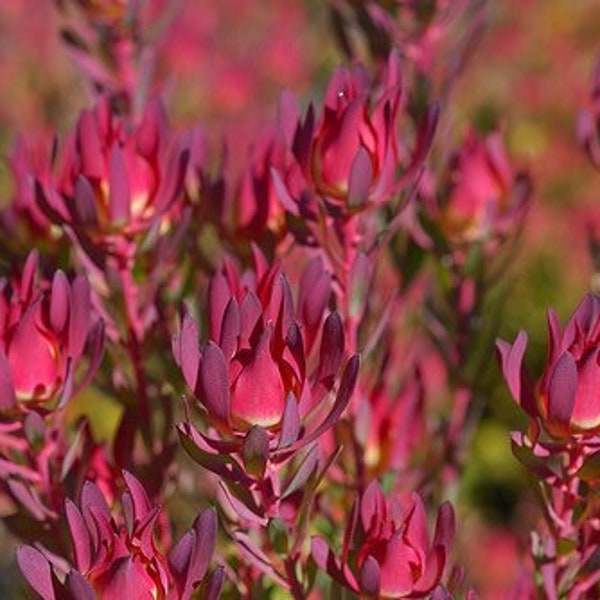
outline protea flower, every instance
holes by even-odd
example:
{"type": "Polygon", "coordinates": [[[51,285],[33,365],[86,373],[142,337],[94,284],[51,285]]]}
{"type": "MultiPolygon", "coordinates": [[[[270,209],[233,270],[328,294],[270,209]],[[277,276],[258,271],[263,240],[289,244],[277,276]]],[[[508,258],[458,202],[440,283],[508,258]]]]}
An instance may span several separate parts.
{"type": "MultiPolygon", "coordinates": [[[[256,280],[249,274],[240,275],[231,262],[226,262],[224,268],[212,278],[209,288],[208,310],[210,339],[200,349],[198,326],[189,314],[184,314],[181,332],[174,340],[173,352],[189,386],[205,409],[212,425],[230,442],[228,450],[240,450],[245,438],[254,446],[259,440],[262,454],[299,447],[313,441],[338,418],[349,399],[356,380],[358,356],[350,358],[342,372],[345,348],[343,326],[336,311],[324,317],[325,308],[330,296],[330,279],[319,258],[309,264],[303,274],[298,302],[294,305],[290,286],[278,266],[268,267],[258,252],[255,256],[256,280]],[[326,397],[341,376],[336,400],[331,406],[326,397]]],[[[195,437],[187,423],[181,433],[195,437]]]]}
{"type": "Polygon", "coordinates": [[[203,581],[206,585],[204,598],[217,599],[223,580],[222,570],[217,569],[205,580],[216,542],[216,514],[209,508],[199,514],[192,527],[166,555],[158,548],[154,538],[154,529],[161,512],[159,507],[153,506],[138,480],[129,473],[123,472],[126,488],[121,497],[122,516],[118,517],[112,514],[107,502],[97,486],[89,481],[83,486],[79,506],[67,499],[65,509],[73,550],[73,566],[40,548],[22,545],[17,552],[18,565],[32,589],[44,600],[53,600],[64,597],[117,599],[126,596],[143,599],[187,600],[203,581]]]}
{"type": "Polygon", "coordinates": [[[353,509],[346,533],[344,548],[340,559],[334,556],[323,537],[315,537],[312,541],[312,554],[318,566],[339,583],[355,592],[379,598],[395,599],[408,597],[413,598],[425,597],[439,585],[442,579],[454,533],[454,513],[450,503],[445,503],[440,507],[434,536],[431,542],[427,533],[427,523],[425,509],[421,498],[415,493],[405,505],[394,502],[387,502],[378,483],[372,482],[353,509]]]}
{"type": "Polygon", "coordinates": [[[10,281],[0,280],[0,379],[1,383],[0,406],[3,411],[14,411],[17,407],[54,405],[58,398],[65,403],[77,388],[86,384],[99,366],[103,348],[103,325],[93,314],[90,299],[90,289],[86,279],[80,275],[70,282],[63,272],[57,270],[51,281],[36,281],[38,255],[33,251],[29,256],[21,276],[10,281]],[[86,347],[91,351],[86,372],[77,382],[75,376],[86,347]]]}
{"type": "Polygon", "coordinates": [[[553,310],[548,312],[549,340],[547,361],[543,374],[535,385],[531,384],[524,371],[523,359],[527,344],[527,333],[521,330],[512,345],[500,339],[497,344],[503,373],[513,397],[532,418],[541,422],[548,433],[561,439],[577,434],[597,434],[600,430],[600,298],[589,293],[575,310],[563,330],[553,310]]]}

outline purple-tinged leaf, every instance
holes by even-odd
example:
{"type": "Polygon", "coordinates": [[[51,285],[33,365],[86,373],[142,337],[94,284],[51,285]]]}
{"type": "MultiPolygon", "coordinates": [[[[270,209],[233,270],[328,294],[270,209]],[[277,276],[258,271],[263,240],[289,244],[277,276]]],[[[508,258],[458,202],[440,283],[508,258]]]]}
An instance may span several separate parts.
{"type": "Polygon", "coordinates": [[[73,600],[96,600],[97,598],[96,594],[90,584],[78,570],[71,570],[68,574],[66,580],[66,586],[73,600]]]}
{"type": "Polygon", "coordinates": [[[206,407],[210,416],[224,423],[228,423],[230,415],[230,398],[228,368],[224,355],[220,347],[210,340],[204,350],[203,357],[200,368],[201,375],[200,382],[200,387],[202,394],[202,401],[206,407]]]}
{"type": "Polygon", "coordinates": [[[221,480],[219,484],[227,500],[235,512],[240,518],[249,522],[255,525],[265,526],[268,520],[254,499],[249,489],[241,485],[230,482],[225,483],[221,480]]]}
{"type": "Polygon", "coordinates": [[[552,370],[548,383],[548,418],[551,424],[557,423],[562,427],[567,428],[574,408],[577,388],[577,367],[574,358],[569,352],[565,352],[559,359],[552,370]]]}
{"type": "Polygon", "coordinates": [[[98,226],[98,218],[96,202],[97,202],[95,193],[88,179],[82,175],[78,175],[75,184],[73,208],[79,225],[86,227],[94,227],[98,226]]]}
{"type": "Polygon", "coordinates": [[[209,333],[210,339],[216,342],[221,338],[220,330],[223,320],[223,316],[228,303],[232,295],[226,278],[220,269],[214,274],[209,283],[208,290],[208,315],[209,333]]]}
{"type": "Polygon", "coordinates": [[[516,401],[521,404],[522,378],[522,361],[527,345],[528,337],[526,332],[521,330],[518,334],[513,344],[511,345],[500,339],[496,341],[496,347],[500,357],[502,369],[510,391],[516,401]]]}
{"type": "Polygon", "coordinates": [[[219,345],[223,352],[225,359],[229,361],[234,357],[237,349],[238,339],[240,332],[240,314],[237,300],[233,297],[231,297],[224,312],[220,333],[219,345]]]}
{"type": "Polygon", "coordinates": [[[283,577],[274,569],[268,556],[261,551],[249,536],[240,531],[235,531],[232,536],[242,554],[246,557],[248,561],[260,571],[285,589],[289,589],[289,585],[286,579],[283,577]]]}
{"type": "Polygon", "coordinates": [[[77,150],[81,159],[81,167],[82,173],[88,177],[101,178],[105,169],[105,165],[101,143],[96,124],[93,114],[88,110],[83,110],[79,118],[77,125],[77,150]]]}
{"type": "Polygon", "coordinates": [[[373,480],[366,489],[362,496],[360,503],[360,511],[361,523],[364,531],[367,532],[377,528],[378,524],[386,520],[387,512],[385,498],[378,482],[373,480]]]}
{"type": "Polygon", "coordinates": [[[347,364],[341,379],[340,386],[333,407],[324,420],[315,430],[301,438],[298,441],[284,449],[275,451],[276,455],[292,452],[311,443],[317,439],[326,431],[334,425],[346,408],[351,398],[357,380],[360,361],[358,354],[351,357],[347,364]]]}
{"type": "Polygon", "coordinates": [[[76,359],[82,354],[87,338],[92,311],[91,304],[89,282],[82,276],[77,276],[73,282],[71,289],[71,300],[69,326],[69,334],[68,343],[70,356],[76,359]]]}
{"type": "Polygon", "coordinates": [[[140,520],[145,518],[146,514],[152,510],[153,506],[144,488],[141,484],[139,480],[126,470],[122,470],[122,475],[133,502],[133,512],[135,520],[140,520]]]}
{"type": "Polygon", "coordinates": [[[203,600],[218,600],[221,594],[221,592],[225,579],[225,572],[223,566],[218,566],[210,575],[207,581],[202,587],[202,592],[201,596],[203,600]]]}
{"type": "Polygon", "coordinates": [[[348,185],[348,203],[351,208],[359,208],[363,206],[368,202],[369,196],[369,192],[373,178],[373,168],[370,156],[365,147],[361,145],[358,150],[352,163],[350,170],[348,185]]]}
{"type": "Polygon", "coordinates": [[[109,212],[111,224],[122,225],[127,223],[130,218],[130,208],[131,202],[129,182],[129,176],[126,163],[121,149],[117,143],[114,143],[111,150],[110,159],[109,184],[109,212]]]}
{"type": "Polygon", "coordinates": [[[340,566],[335,556],[330,549],[324,538],[316,536],[311,539],[311,554],[315,562],[320,569],[326,573],[335,581],[344,587],[349,587],[356,592],[360,591],[355,578],[346,568],[345,573],[340,566]]]}
{"type": "Polygon", "coordinates": [[[17,549],[16,555],[17,559],[17,563],[21,572],[33,590],[40,596],[42,600],[55,600],[56,596],[54,590],[50,566],[43,554],[36,549],[30,546],[22,546],[17,549]]]}
{"type": "Polygon", "coordinates": [[[62,271],[59,270],[55,272],[52,283],[50,302],[50,322],[55,331],[61,333],[65,327],[68,318],[70,307],[70,287],[66,277],[62,271]]]}
{"type": "Polygon", "coordinates": [[[425,568],[420,578],[415,584],[413,588],[413,593],[420,595],[424,595],[432,591],[439,582],[442,576],[446,561],[446,549],[442,546],[434,546],[425,561],[425,568]]]}
{"type": "Polygon", "coordinates": [[[291,391],[286,398],[281,424],[281,429],[277,448],[280,449],[285,448],[297,441],[300,431],[301,424],[300,421],[300,416],[298,408],[298,403],[291,391]]]}
{"type": "Polygon", "coordinates": [[[248,432],[242,446],[242,456],[244,463],[247,472],[257,477],[262,478],[264,474],[269,455],[269,437],[266,431],[261,427],[255,424],[248,432]]]}
{"type": "Polygon", "coordinates": [[[228,454],[220,453],[213,451],[209,451],[206,447],[206,443],[199,433],[189,424],[185,423],[180,423],[177,428],[181,445],[190,456],[194,460],[209,471],[218,475],[223,479],[227,480],[238,481],[249,484],[250,480],[239,463],[228,454]]]}
{"type": "Polygon", "coordinates": [[[9,479],[7,483],[10,492],[18,502],[20,504],[38,521],[43,521],[50,516],[55,516],[50,510],[45,507],[35,490],[28,487],[22,482],[15,479],[9,479]]]}
{"type": "Polygon", "coordinates": [[[271,174],[271,178],[274,190],[283,208],[292,215],[299,216],[299,209],[297,204],[291,195],[279,172],[272,167],[270,172],[271,174]]]}
{"type": "Polygon", "coordinates": [[[196,322],[185,309],[182,320],[181,330],[174,340],[173,348],[175,361],[180,365],[185,380],[191,390],[195,393],[198,391],[198,381],[201,359],[199,344],[199,330],[196,322]]]}
{"type": "Polygon", "coordinates": [[[369,596],[378,597],[379,595],[381,580],[381,572],[378,562],[371,555],[367,555],[361,567],[360,574],[360,584],[361,592],[369,596]]]}
{"type": "Polygon", "coordinates": [[[155,205],[158,216],[162,215],[168,209],[181,193],[190,156],[189,151],[176,146],[172,146],[169,152],[163,168],[162,176],[155,198],[155,205]]]}
{"type": "Polygon", "coordinates": [[[319,461],[319,452],[316,444],[309,449],[291,478],[284,486],[281,495],[281,499],[285,499],[304,487],[313,474],[316,472],[319,461]]]}
{"type": "Polygon", "coordinates": [[[78,571],[87,572],[91,565],[91,541],[89,532],[84,519],[81,513],[75,504],[68,498],[65,503],[65,510],[74,553],[75,561],[78,571]]]}
{"type": "Polygon", "coordinates": [[[438,513],[436,523],[433,545],[439,545],[449,552],[455,535],[456,527],[454,510],[450,502],[444,502],[440,507],[438,513]]]}
{"type": "Polygon", "coordinates": [[[32,250],[29,254],[26,260],[21,277],[21,287],[20,291],[21,301],[28,302],[31,300],[35,283],[38,268],[39,256],[37,250],[32,250]]]}
{"type": "Polygon", "coordinates": [[[318,376],[319,380],[326,380],[325,386],[330,388],[333,384],[333,379],[338,372],[343,358],[345,342],[344,327],[341,318],[337,312],[332,312],[327,318],[323,326],[319,360],[318,376]]]}
{"type": "Polygon", "coordinates": [[[4,353],[0,347],[0,412],[9,412],[17,406],[17,403],[15,394],[10,366],[4,353]]]}
{"type": "Polygon", "coordinates": [[[80,503],[81,512],[86,523],[87,529],[90,533],[92,541],[92,545],[94,549],[98,549],[100,545],[100,539],[97,524],[97,520],[93,515],[95,514],[101,516],[107,523],[111,518],[111,513],[107,502],[104,496],[96,484],[91,481],[87,480],[82,487],[80,503]]]}

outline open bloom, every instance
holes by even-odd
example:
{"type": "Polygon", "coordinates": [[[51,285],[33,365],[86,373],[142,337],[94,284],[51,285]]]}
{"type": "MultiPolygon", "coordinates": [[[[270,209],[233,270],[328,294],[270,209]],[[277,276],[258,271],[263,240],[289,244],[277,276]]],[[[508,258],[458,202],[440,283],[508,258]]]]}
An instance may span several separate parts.
{"type": "Polygon", "coordinates": [[[80,276],[70,282],[63,272],[57,271],[51,281],[36,281],[38,255],[33,251],[29,256],[21,276],[10,281],[0,280],[0,408],[7,412],[26,404],[41,405],[60,398],[65,402],[74,391],[74,375],[87,346],[91,350],[87,373],[77,384],[82,385],[90,379],[99,365],[103,348],[103,325],[93,314],[90,299],[90,290],[86,279],[80,276]]]}
{"type": "Polygon", "coordinates": [[[212,424],[227,438],[240,441],[247,436],[255,440],[257,427],[263,432],[260,436],[279,448],[308,443],[337,418],[349,400],[357,375],[358,357],[349,358],[343,370],[345,347],[343,324],[335,311],[325,317],[325,309],[331,293],[329,274],[324,270],[320,258],[308,264],[301,279],[299,297],[295,307],[289,284],[277,265],[269,268],[262,257],[256,253],[255,279],[248,273],[241,275],[230,261],[212,278],[209,288],[208,308],[210,340],[200,349],[198,327],[190,315],[184,314],[181,332],[174,340],[173,350],[188,385],[205,408],[212,424]],[[323,400],[339,380],[337,400],[331,405],[323,400]]]}
{"type": "MultiPolygon", "coordinates": [[[[74,567],[69,565],[40,549],[23,545],[16,554],[19,568],[34,591],[44,600],[53,600],[64,597],[85,598],[99,597],[112,600],[126,596],[142,600],[162,599],[169,600],[187,600],[202,581],[207,573],[215,546],[217,521],[214,511],[206,509],[198,516],[193,526],[166,555],[157,546],[154,539],[154,529],[160,513],[159,507],[153,506],[138,480],[129,473],[123,472],[126,488],[121,497],[122,518],[112,515],[106,500],[97,486],[88,480],[82,489],[80,506],[67,499],[65,510],[72,542],[74,567]]],[[[217,598],[223,581],[223,573],[218,568],[207,580],[207,598],[217,598]]]]}
{"type": "Polygon", "coordinates": [[[450,503],[445,503],[440,507],[434,536],[431,542],[428,535],[425,509],[421,498],[415,493],[404,507],[396,502],[387,502],[378,483],[373,481],[368,487],[353,510],[345,536],[345,542],[341,560],[334,556],[323,537],[315,537],[312,541],[312,554],[318,566],[338,582],[356,592],[380,598],[392,599],[409,597],[416,598],[427,596],[441,581],[454,534],[454,513],[450,503]]]}
{"type": "Polygon", "coordinates": [[[545,370],[534,387],[526,377],[522,363],[527,344],[527,334],[521,330],[512,345],[502,340],[497,342],[503,373],[513,397],[531,417],[540,421],[549,434],[558,437],[567,437],[573,434],[597,434],[600,429],[600,298],[589,293],[578,306],[563,329],[553,311],[548,312],[549,338],[548,353],[545,370]]]}
{"type": "Polygon", "coordinates": [[[85,110],[81,113],[75,129],[64,142],[59,164],[54,174],[38,178],[36,199],[41,209],[53,223],[67,227],[73,232],[84,251],[94,259],[101,252],[121,253],[124,244],[153,229],[159,232],[169,228],[173,214],[169,213],[182,190],[187,158],[180,140],[171,133],[161,105],[157,102],[149,102],[139,124],[135,126],[113,112],[106,98],[102,98],[93,111],[85,110]]]}
{"type": "Polygon", "coordinates": [[[399,135],[399,116],[405,108],[406,97],[403,90],[398,57],[392,54],[379,84],[372,83],[365,68],[358,64],[350,68],[341,67],[336,70],[327,88],[322,115],[316,123],[312,105],[304,121],[300,120],[297,109],[289,95],[283,95],[280,111],[281,128],[295,161],[284,171],[276,175],[280,197],[286,208],[294,214],[305,214],[307,201],[306,194],[314,194],[322,199],[332,212],[346,214],[358,211],[391,198],[406,183],[422,162],[429,148],[435,128],[437,111],[431,109],[417,134],[413,152],[404,147],[399,135]]]}

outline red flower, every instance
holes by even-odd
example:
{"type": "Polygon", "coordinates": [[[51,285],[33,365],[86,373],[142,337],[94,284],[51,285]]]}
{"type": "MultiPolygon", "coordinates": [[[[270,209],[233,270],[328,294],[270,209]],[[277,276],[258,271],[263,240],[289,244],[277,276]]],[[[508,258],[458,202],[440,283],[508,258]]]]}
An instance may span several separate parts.
{"type": "Polygon", "coordinates": [[[312,542],[312,554],[318,566],[337,581],[355,592],[382,598],[424,597],[440,584],[454,534],[454,513],[450,503],[445,503],[440,507],[434,537],[431,543],[427,534],[427,523],[425,510],[421,499],[416,493],[404,507],[396,502],[387,503],[378,483],[373,482],[365,491],[358,504],[354,507],[345,536],[346,541],[340,561],[334,556],[323,538],[315,537],[312,542]]]}
{"type": "Polygon", "coordinates": [[[333,212],[352,213],[389,199],[399,191],[421,165],[430,146],[437,119],[437,110],[431,109],[417,133],[413,153],[402,145],[399,134],[398,118],[405,107],[405,97],[402,86],[399,61],[396,55],[392,54],[378,84],[371,83],[366,68],[357,64],[350,69],[343,67],[337,69],[328,85],[321,120],[315,125],[314,108],[310,107],[303,123],[300,119],[295,104],[289,95],[283,95],[280,111],[281,129],[296,162],[283,171],[277,168],[276,178],[279,195],[287,210],[295,214],[304,214],[307,210],[306,191],[321,197],[333,212]]]}
{"type": "MultiPolygon", "coordinates": [[[[126,489],[121,498],[122,519],[113,516],[105,499],[97,486],[91,482],[84,484],[79,507],[67,499],[65,510],[70,530],[75,567],[58,563],[64,572],[60,579],[51,570],[51,565],[57,568],[57,560],[43,550],[24,545],[17,552],[18,564],[27,581],[43,600],[54,600],[68,592],[69,597],[84,598],[100,597],[110,600],[121,598],[124,594],[132,598],[147,599],[187,600],[206,575],[215,546],[217,521],[215,513],[209,509],[204,510],[197,518],[193,526],[165,556],[154,541],[154,527],[160,514],[160,508],[153,506],[138,480],[124,471],[126,489]]],[[[217,598],[223,581],[223,572],[218,568],[207,580],[207,597],[217,598]]]]}
{"type": "Polygon", "coordinates": [[[57,271],[51,281],[36,282],[37,255],[34,251],[29,257],[21,276],[10,283],[5,280],[0,282],[0,377],[1,386],[0,403],[3,410],[12,410],[19,403],[45,404],[62,396],[62,402],[66,401],[74,391],[74,375],[85,349],[89,345],[91,353],[87,374],[78,385],[82,385],[90,379],[99,365],[103,347],[103,326],[93,315],[90,299],[90,290],[86,279],[77,276],[71,284],[61,271],[57,271]]]}
{"type": "Polygon", "coordinates": [[[481,139],[470,133],[451,161],[447,175],[447,189],[440,201],[440,206],[435,209],[437,222],[445,239],[454,244],[461,244],[498,238],[504,236],[522,219],[529,197],[530,186],[528,178],[522,174],[515,174],[509,160],[500,134],[496,132],[481,139]]]}
{"type": "Polygon", "coordinates": [[[551,310],[548,315],[549,331],[548,355],[545,370],[534,388],[525,376],[522,362],[527,344],[527,334],[522,330],[512,345],[500,339],[497,343],[503,372],[513,397],[532,417],[541,421],[548,433],[557,437],[566,437],[576,434],[597,434],[600,429],[600,298],[589,293],[573,313],[563,331],[556,316],[551,310]]]}
{"type": "Polygon", "coordinates": [[[135,128],[125,119],[112,112],[107,99],[103,97],[93,111],[84,110],[80,116],[75,130],[65,141],[60,166],[54,176],[38,182],[37,200],[43,212],[56,224],[67,226],[74,232],[82,248],[94,258],[100,252],[123,253],[125,244],[132,242],[153,228],[161,232],[168,228],[174,215],[169,213],[182,191],[185,171],[188,156],[179,140],[170,132],[162,106],[157,102],[148,103],[140,123],[135,128]]]}
{"type": "Polygon", "coordinates": [[[314,439],[337,418],[350,399],[357,373],[358,357],[351,357],[343,371],[336,400],[331,407],[325,400],[341,375],[345,348],[343,325],[337,313],[332,312],[324,319],[324,312],[331,293],[329,274],[324,271],[320,259],[310,262],[302,277],[299,300],[295,308],[289,284],[277,265],[268,269],[261,256],[255,254],[256,280],[248,273],[241,275],[230,261],[211,279],[208,306],[210,339],[201,350],[198,344],[198,326],[188,314],[184,315],[181,333],[174,339],[173,352],[188,384],[207,411],[209,419],[225,437],[241,442],[245,435],[256,442],[256,428],[263,430],[260,440],[268,439],[271,450],[305,444],[314,439]],[[310,419],[313,425],[308,431],[302,424],[310,419]],[[318,357],[315,351],[319,338],[318,357]],[[322,412],[330,407],[328,415],[322,412]]]}

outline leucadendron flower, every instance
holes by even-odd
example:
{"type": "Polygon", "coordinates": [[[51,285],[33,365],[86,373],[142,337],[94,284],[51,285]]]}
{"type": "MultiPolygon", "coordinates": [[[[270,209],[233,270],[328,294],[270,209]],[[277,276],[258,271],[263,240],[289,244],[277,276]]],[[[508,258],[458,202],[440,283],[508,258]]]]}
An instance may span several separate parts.
{"type": "Polygon", "coordinates": [[[41,210],[54,224],[66,228],[74,234],[82,250],[97,263],[105,253],[118,255],[131,254],[130,247],[151,233],[155,236],[168,231],[180,208],[174,201],[181,198],[188,155],[183,142],[170,130],[163,107],[158,101],[149,101],[139,123],[134,124],[112,110],[107,98],[102,97],[94,109],[82,111],[75,128],[63,142],[52,173],[37,174],[36,200],[41,210]]]}
{"type": "Polygon", "coordinates": [[[99,365],[103,349],[103,325],[93,312],[90,299],[90,288],[86,279],[80,275],[70,282],[63,272],[57,271],[51,280],[37,280],[38,258],[36,251],[29,255],[21,275],[10,280],[0,279],[0,411],[10,412],[30,406],[54,406],[59,398],[64,404],[75,391],[89,381],[99,365]],[[86,371],[75,377],[86,350],[89,354],[86,371]]]}
{"type": "Polygon", "coordinates": [[[497,346],[504,376],[513,397],[533,419],[540,422],[548,433],[560,439],[578,434],[595,435],[600,431],[600,298],[588,293],[577,308],[563,329],[553,311],[548,312],[549,339],[547,360],[543,373],[535,385],[528,379],[523,366],[523,359],[527,345],[527,333],[521,330],[512,345],[500,339],[497,346]]]}
{"type": "MultiPolygon", "coordinates": [[[[209,324],[208,340],[200,347],[198,325],[188,312],[184,314],[180,333],[174,338],[173,352],[189,387],[206,411],[209,422],[229,444],[227,450],[241,449],[244,440],[253,445],[260,439],[261,453],[286,452],[314,441],[323,431],[333,425],[349,401],[357,376],[358,356],[346,357],[343,325],[338,313],[325,311],[331,292],[331,279],[318,258],[308,264],[301,278],[298,302],[294,302],[291,289],[279,266],[268,266],[261,255],[255,253],[255,277],[246,272],[242,276],[230,260],[210,281],[207,308],[209,324]],[[332,403],[328,397],[336,386],[336,399],[332,403]]],[[[188,422],[180,432],[201,441],[188,422]]]]}
{"type": "Polygon", "coordinates": [[[509,159],[500,132],[495,132],[480,138],[471,131],[450,160],[442,187],[438,192],[437,205],[432,211],[436,226],[444,238],[452,245],[460,245],[497,240],[504,237],[514,230],[523,219],[530,195],[531,185],[528,176],[515,170],[509,159]]]}
{"type": "Polygon", "coordinates": [[[427,532],[427,518],[422,499],[416,493],[404,504],[386,499],[378,482],[372,482],[354,507],[348,523],[343,550],[340,558],[335,556],[322,537],[314,537],[312,541],[312,555],[318,566],[340,584],[367,597],[389,599],[426,597],[441,583],[454,534],[454,512],[450,503],[444,503],[439,509],[434,536],[432,541],[427,532]]]}
{"type": "Polygon", "coordinates": [[[67,499],[65,510],[73,552],[72,564],[49,553],[43,547],[21,546],[17,552],[18,566],[31,587],[42,600],[54,600],[67,597],[82,599],[102,598],[112,600],[128,597],[143,600],[188,600],[199,586],[203,583],[203,599],[217,600],[223,581],[223,570],[218,568],[208,575],[216,541],[217,517],[213,509],[205,509],[199,514],[190,530],[166,554],[155,542],[154,531],[161,512],[160,508],[152,504],[140,483],[133,475],[123,472],[126,488],[121,497],[122,514],[113,514],[100,489],[90,480],[83,485],[79,506],[67,499]]]}
{"type": "Polygon", "coordinates": [[[277,168],[274,176],[281,201],[292,214],[303,215],[311,211],[309,196],[320,198],[332,214],[349,215],[389,200],[403,188],[421,166],[431,144],[437,121],[437,109],[432,107],[411,137],[414,141],[412,149],[400,132],[402,126],[409,122],[406,112],[407,95],[403,86],[400,61],[396,54],[392,52],[387,65],[378,81],[373,82],[364,66],[357,63],[350,68],[340,67],[334,73],[326,91],[322,113],[317,122],[313,105],[308,110],[305,119],[301,120],[295,103],[289,94],[284,94],[280,107],[280,127],[294,159],[283,171],[277,168]]]}

